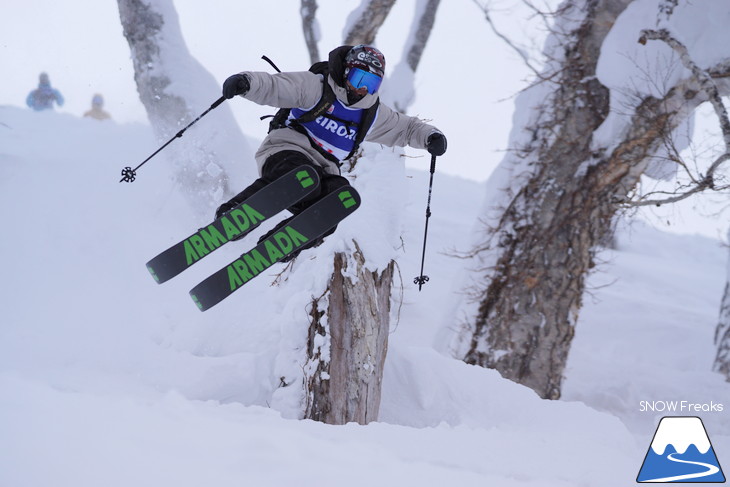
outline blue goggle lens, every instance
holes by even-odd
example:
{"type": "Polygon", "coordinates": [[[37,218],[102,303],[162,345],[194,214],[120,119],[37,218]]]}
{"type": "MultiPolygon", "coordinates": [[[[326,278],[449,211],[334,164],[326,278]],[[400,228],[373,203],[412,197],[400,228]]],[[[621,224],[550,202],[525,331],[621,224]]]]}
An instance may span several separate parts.
{"type": "Polygon", "coordinates": [[[359,68],[351,68],[347,76],[347,80],[357,89],[363,87],[367,88],[368,93],[372,94],[376,92],[382,82],[382,77],[359,68]]]}

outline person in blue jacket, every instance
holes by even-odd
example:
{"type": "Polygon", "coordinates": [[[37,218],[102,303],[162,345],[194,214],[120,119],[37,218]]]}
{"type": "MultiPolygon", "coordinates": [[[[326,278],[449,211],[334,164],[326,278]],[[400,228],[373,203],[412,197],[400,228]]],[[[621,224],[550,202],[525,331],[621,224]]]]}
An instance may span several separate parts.
{"type": "Polygon", "coordinates": [[[59,91],[51,86],[48,74],[44,72],[39,75],[39,83],[38,88],[30,92],[26,100],[27,105],[35,111],[40,111],[49,109],[53,109],[54,100],[58,106],[62,106],[64,102],[64,98],[59,91]]]}

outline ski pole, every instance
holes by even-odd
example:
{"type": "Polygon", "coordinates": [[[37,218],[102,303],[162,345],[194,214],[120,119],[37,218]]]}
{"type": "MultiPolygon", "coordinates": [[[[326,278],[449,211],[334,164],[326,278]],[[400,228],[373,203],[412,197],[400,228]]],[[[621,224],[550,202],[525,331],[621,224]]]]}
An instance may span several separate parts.
{"type": "Polygon", "coordinates": [[[181,137],[186,130],[215,108],[225,101],[226,97],[222,96],[214,102],[211,106],[195,119],[182,129],[173,137],[137,166],[133,169],[128,166],[121,171],[122,177],[119,182],[133,182],[136,178],[136,171],[171,143],[174,139],[181,137]]]}
{"type": "Polygon", "coordinates": [[[426,218],[424,236],[420,275],[414,279],[414,284],[418,284],[419,292],[424,284],[429,281],[429,277],[423,274],[425,259],[426,244],[428,232],[428,227],[429,219],[431,215],[430,206],[436,162],[436,155],[432,155],[430,170],[430,176],[426,214],[426,218]]]}

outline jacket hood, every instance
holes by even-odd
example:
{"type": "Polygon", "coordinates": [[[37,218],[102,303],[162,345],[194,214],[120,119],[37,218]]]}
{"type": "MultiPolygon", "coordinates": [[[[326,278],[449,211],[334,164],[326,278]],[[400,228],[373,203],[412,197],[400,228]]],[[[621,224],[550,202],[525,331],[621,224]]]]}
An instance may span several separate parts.
{"type": "Polygon", "coordinates": [[[334,80],[336,85],[344,88],[344,81],[345,59],[347,53],[354,47],[350,45],[343,45],[332,50],[329,54],[329,75],[334,80]]]}
{"type": "Polygon", "coordinates": [[[375,104],[379,96],[379,93],[369,94],[366,95],[355,104],[349,105],[348,100],[344,77],[345,65],[345,58],[347,54],[354,46],[349,45],[343,45],[332,50],[329,54],[328,62],[329,66],[329,72],[328,81],[339,101],[345,105],[354,108],[366,109],[375,104]]]}

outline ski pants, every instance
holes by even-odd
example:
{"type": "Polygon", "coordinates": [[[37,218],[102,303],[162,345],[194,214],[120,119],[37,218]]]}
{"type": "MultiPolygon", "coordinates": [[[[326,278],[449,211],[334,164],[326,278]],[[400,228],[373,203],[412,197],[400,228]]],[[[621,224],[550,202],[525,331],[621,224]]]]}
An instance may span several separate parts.
{"type": "MultiPolygon", "coordinates": [[[[230,203],[239,204],[252,195],[267,185],[295,168],[305,165],[312,167],[318,174],[320,181],[319,186],[302,200],[287,209],[295,215],[300,213],[328,194],[335,191],[339,188],[349,184],[347,179],[339,175],[333,175],[325,172],[323,168],[317,165],[301,152],[290,150],[284,150],[271,155],[265,162],[262,168],[262,176],[255,181],[232,199],[230,203]]],[[[323,240],[320,238],[299,250],[318,245],[323,240]]],[[[336,226],[323,235],[322,238],[334,233],[336,226]]],[[[290,219],[290,218],[281,222],[271,233],[290,219]]],[[[269,235],[267,233],[262,239],[269,235]]]]}

